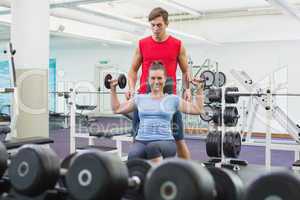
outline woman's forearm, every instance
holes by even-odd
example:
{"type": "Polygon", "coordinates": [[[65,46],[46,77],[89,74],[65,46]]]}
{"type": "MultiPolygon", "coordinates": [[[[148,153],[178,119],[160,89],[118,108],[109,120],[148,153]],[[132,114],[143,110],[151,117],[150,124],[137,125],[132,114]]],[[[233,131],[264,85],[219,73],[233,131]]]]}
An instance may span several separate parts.
{"type": "Polygon", "coordinates": [[[114,113],[116,113],[120,106],[120,103],[118,97],[116,93],[116,91],[111,91],[111,106],[114,113]]]}

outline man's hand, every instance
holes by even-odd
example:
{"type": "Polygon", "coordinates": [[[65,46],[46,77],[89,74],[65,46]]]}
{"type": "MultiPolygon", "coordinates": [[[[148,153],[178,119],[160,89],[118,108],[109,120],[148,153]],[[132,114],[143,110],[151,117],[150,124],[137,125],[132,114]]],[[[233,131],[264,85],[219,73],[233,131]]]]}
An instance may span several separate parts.
{"type": "Polygon", "coordinates": [[[129,100],[129,99],[133,98],[134,94],[134,91],[132,90],[128,90],[125,94],[126,99],[129,100]]]}
{"type": "Polygon", "coordinates": [[[187,102],[191,102],[192,98],[191,91],[190,89],[185,89],[183,96],[184,100],[189,101],[187,102]]]}

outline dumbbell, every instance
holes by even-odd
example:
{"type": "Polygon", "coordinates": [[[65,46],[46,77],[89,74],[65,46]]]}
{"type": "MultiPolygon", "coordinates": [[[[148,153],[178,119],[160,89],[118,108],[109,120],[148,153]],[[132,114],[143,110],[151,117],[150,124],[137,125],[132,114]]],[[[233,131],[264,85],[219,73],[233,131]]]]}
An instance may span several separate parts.
{"type": "Polygon", "coordinates": [[[136,185],[133,187],[129,188],[126,192],[124,196],[124,198],[132,200],[144,200],[144,182],[146,178],[147,173],[150,171],[153,166],[153,164],[146,160],[136,159],[132,159],[134,160],[128,160],[126,164],[129,172],[129,176],[133,178],[134,177],[138,178],[140,182],[140,184],[136,185]]]}
{"type": "Polygon", "coordinates": [[[236,169],[239,169],[235,171],[222,168],[212,167],[207,167],[214,179],[217,192],[216,200],[237,200],[241,199],[246,200],[265,200],[270,199],[275,200],[294,200],[299,199],[300,193],[299,189],[300,185],[300,178],[299,174],[295,173],[285,168],[276,167],[268,169],[263,166],[253,165],[241,166],[236,169]]]}
{"type": "Polygon", "coordinates": [[[85,151],[83,151],[72,159],[67,173],[65,179],[66,186],[71,198],[75,200],[88,200],[101,199],[118,200],[123,196],[131,196],[137,195],[137,199],[143,199],[143,193],[142,195],[144,178],[151,167],[150,163],[140,160],[132,161],[128,161],[127,166],[116,156],[108,154],[96,149],[92,149],[85,151]]]}
{"type": "Polygon", "coordinates": [[[17,153],[12,157],[8,169],[8,175],[12,187],[18,194],[23,195],[29,197],[34,197],[38,196],[42,194],[49,189],[53,189],[57,182],[60,176],[60,160],[55,152],[50,148],[44,146],[36,145],[25,145],[19,148],[17,153]]]}
{"type": "Polygon", "coordinates": [[[212,176],[215,184],[215,193],[214,200],[242,200],[245,194],[245,188],[243,183],[240,177],[233,171],[225,168],[213,167],[206,167],[212,176]]]}
{"type": "Polygon", "coordinates": [[[216,195],[215,184],[212,176],[206,168],[195,162],[190,160],[172,159],[166,159],[160,164],[156,167],[150,170],[146,177],[144,188],[145,200],[182,200],[184,199],[189,200],[214,200],[216,195]]]}
{"type": "Polygon", "coordinates": [[[8,155],[5,145],[1,142],[0,143],[0,195],[8,192],[10,188],[10,184],[8,179],[6,178],[8,177],[4,177],[4,175],[7,169],[9,156],[8,155]]]}
{"type": "MultiPolygon", "coordinates": [[[[124,89],[125,88],[127,83],[127,79],[125,75],[124,74],[120,74],[118,77],[118,84],[121,89],[124,89]]],[[[104,86],[108,89],[110,89],[110,80],[112,80],[112,78],[113,78],[111,74],[107,74],[104,79],[104,86]]]]}
{"type": "Polygon", "coordinates": [[[48,189],[53,189],[56,183],[59,176],[59,160],[55,152],[51,149],[36,145],[25,145],[20,148],[16,154],[12,156],[10,160],[9,159],[8,154],[4,145],[0,142],[0,178],[7,171],[7,175],[6,179],[1,179],[3,180],[1,187],[1,193],[5,192],[8,193],[11,188],[17,193],[24,195],[28,197],[35,197],[40,195],[48,189]],[[2,186],[6,186],[5,190],[2,186]]]}
{"type": "Polygon", "coordinates": [[[268,199],[281,200],[298,200],[300,196],[300,179],[299,174],[296,174],[289,170],[285,169],[286,170],[280,169],[282,170],[275,170],[267,172],[255,178],[255,180],[248,185],[248,189],[245,196],[245,200],[264,200],[268,199]]]}

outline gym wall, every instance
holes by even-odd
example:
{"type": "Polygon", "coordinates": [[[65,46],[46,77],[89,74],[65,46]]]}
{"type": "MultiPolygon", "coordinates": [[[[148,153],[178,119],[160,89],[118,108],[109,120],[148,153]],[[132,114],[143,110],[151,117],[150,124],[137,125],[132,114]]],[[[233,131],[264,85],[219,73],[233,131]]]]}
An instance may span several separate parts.
{"type": "MultiPolygon", "coordinates": [[[[298,64],[300,60],[296,54],[299,50],[300,41],[278,41],[278,42],[234,43],[219,46],[197,45],[185,45],[195,64],[199,65],[202,64],[205,58],[210,58],[219,62],[220,70],[225,72],[229,79],[232,79],[229,72],[232,68],[246,71],[255,80],[259,80],[277,68],[287,66],[288,68],[288,87],[290,92],[298,92],[298,64]]],[[[106,46],[92,42],[76,41],[66,41],[66,45],[53,45],[51,49],[51,57],[57,58],[57,68],[58,74],[60,70],[64,72],[63,81],[93,81],[95,64],[101,60],[109,60],[111,64],[120,68],[126,71],[130,65],[135,46],[127,47],[123,47],[110,45],[106,46]]],[[[300,116],[297,111],[299,99],[295,97],[288,98],[290,99],[285,98],[277,101],[283,109],[287,109],[289,116],[296,122],[300,116]]],[[[254,127],[254,131],[265,131],[265,125],[260,120],[256,120],[254,127]]],[[[282,128],[274,122],[273,124],[274,132],[285,132],[282,128]]],[[[261,118],[264,118],[264,111],[260,111],[261,118]]]]}

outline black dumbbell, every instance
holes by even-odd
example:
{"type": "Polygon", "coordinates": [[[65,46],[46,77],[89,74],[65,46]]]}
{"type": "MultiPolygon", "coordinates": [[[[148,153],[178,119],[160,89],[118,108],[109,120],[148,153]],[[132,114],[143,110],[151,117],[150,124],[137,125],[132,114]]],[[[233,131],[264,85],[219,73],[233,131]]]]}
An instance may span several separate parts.
{"type": "Polygon", "coordinates": [[[140,183],[141,184],[136,184],[136,182],[133,182],[133,187],[130,187],[126,192],[124,196],[125,199],[136,200],[144,200],[144,182],[146,178],[147,173],[149,172],[152,167],[152,163],[146,160],[136,159],[132,159],[134,160],[128,160],[126,164],[129,172],[129,176],[133,178],[134,177],[138,178],[140,183]]]}
{"type": "Polygon", "coordinates": [[[300,189],[299,191],[300,184],[300,179],[299,174],[293,172],[287,169],[279,169],[275,170],[272,170],[258,176],[249,184],[248,183],[248,188],[244,199],[247,200],[254,200],[252,199],[259,200],[273,199],[288,200],[298,200],[300,196],[300,189]]]}
{"type": "Polygon", "coordinates": [[[50,148],[44,146],[36,145],[23,145],[14,156],[12,156],[10,164],[8,168],[8,175],[12,188],[19,194],[30,197],[34,197],[40,195],[49,189],[53,189],[57,182],[59,178],[60,174],[60,160],[56,153],[50,148]]]}
{"type": "Polygon", "coordinates": [[[8,192],[10,188],[10,184],[8,179],[4,175],[7,169],[9,156],[8,155],[5,145],[1,142],[0,143],[0,195],[1,195],[8,192]]]}
{"type": "Polygon", "coordinates": [[[83,151],[72,160],[65,178],[66,186],[71,198],[75,200],[87,200],[100,199],[119,200],[123,195],[128,196],[136,194],[143,198],[142,194],[140,193],[143,187],[143,183],[145,175],[151,167],[149,163],[140,160],[138,161],[129,161],[127,165],[129,169],[129,171],[126,166],[117,156],[105,153],[96,149],[89,149],[91,150],[83,151]]]}
{"type": "Polygon", "coordinates": [[[245,193],[244,185],[242,181],[238,175],[235,172],[228,169],[213,167],[207,167],[210,173],[213,177],[215,183],[215,187],[216,193],[215,200],[242,200],[245,193]]]}
{"type": "Polygon", "coordinates": [[[0,193],[9,193],[13,196],[17,195],[31,197],[35,197],[43,194],[47,189],[53,189],[59,177],[60,171],[59,165],[60,161],[58,157],[52,149],[37,145],[25,145],[20,148],[15,155],[12,156],[10,160],[4,144],[0,143],[0,168],[1,188],[0,193]],[[2,177],[4,173],[5,173],[5,177],[2,177]]]}
{"type": "Polygon", "coordinates": [[[244,188],[245,188],[241,178],[233,171],[227,169],[211,167],[204,167],[203,164],[193,161],[185,161],[177,159],[164,160],[158,167],[151,169],[147,176],[144,189],[146,200],[170,200],[168,199],[177,200],[187,199],[190,200],[239,200],[243,199],[245,191],[244,188]]]}
{"type": "Polygon", "coordinates": [[[212,176],[206,168],[195,162],[187,160],[175,159],[169,159],[163,161],[160,165],[150,170],[146,178],[144,189],[145,197],[146,200],[184,200],[182,199],[191,200],[214,200],[215,194],[215,184],[212,176]]]}
{"type": "MultiPolygon", "coordinates": [[[[125,75],[124,74],[120,74],[118,77],[118,84],[121,89],[124,89],[125,88],[127,83],[127,79],[125,75]]],[[[104,86],[108,89],[110,89],[110,83],[109,81],[113,79],[111,78],[113,78],[111,74],[107,74],[104,79],[104,86]]]]}

